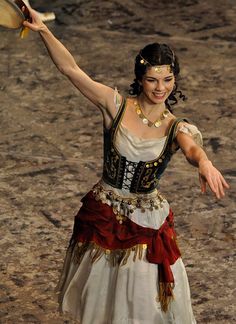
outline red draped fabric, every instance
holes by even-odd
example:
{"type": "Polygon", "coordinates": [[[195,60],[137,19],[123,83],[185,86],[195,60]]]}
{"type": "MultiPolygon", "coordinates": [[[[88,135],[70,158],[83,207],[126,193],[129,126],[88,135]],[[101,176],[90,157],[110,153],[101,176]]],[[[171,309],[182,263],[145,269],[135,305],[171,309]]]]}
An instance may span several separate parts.
{"type": "Polygon", "coordinates": [[[82,200],[83,205],[75,217],[74,229],[71,242],[75,243],[78,242],[85,243],[92,242],[105,249],[114,250],[119,249],[119,250],[131,248],[139,244],[147,244],[147,252],[146,257],[149,262],[160,265],[159,274],[161,269],[161,276],[160,280],[167,283],[173,283],[174,281],[173,275],[170,267],[181,255],[176,242],[176,234],[174,228],[174,223],[173,214],[171,210],[162,226],[157,230],[143,227],[133,222],[127,217],[121,225],[117,220],[112,208],[108,205],[96,200],[91,190],[82,200]]]}

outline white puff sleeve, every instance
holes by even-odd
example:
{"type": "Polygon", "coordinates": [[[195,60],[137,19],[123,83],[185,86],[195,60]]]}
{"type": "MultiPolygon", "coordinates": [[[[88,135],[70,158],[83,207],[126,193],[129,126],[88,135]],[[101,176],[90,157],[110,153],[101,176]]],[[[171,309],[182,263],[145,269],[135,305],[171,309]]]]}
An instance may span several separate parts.
{"type": "Polygon", "coordinates": [[[203,140],[202,135],[198,128],[195,125],[186,123],[181,124],[178,128],[177,133],[180,132],[184,133],[192,137],[193,139],[199,146],[203,147],[203,140]]]}
{"type": "Polygon", "coordinates": [[[117,111],[118,111],[122,102],[122,98],[118,91],[116,87],[115,86],[114,93],[114,103],[116,107],[117,111]]]}

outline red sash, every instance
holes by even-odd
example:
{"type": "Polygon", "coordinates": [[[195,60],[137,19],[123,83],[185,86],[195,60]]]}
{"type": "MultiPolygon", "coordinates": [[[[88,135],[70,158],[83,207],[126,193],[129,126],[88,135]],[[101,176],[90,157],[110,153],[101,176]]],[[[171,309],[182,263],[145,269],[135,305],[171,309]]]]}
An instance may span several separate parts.
{"type": "MultiPolygon", "coordinates": [[[[147,244],[147,251],[146,258],[151,263],[159,264],[159,281],[162,286],[161,292],[159,284],[159,299],[164,298],[165,302],[168,297],[172,297],[172,291],[174,279],[170,266],[181,256],[180,252],[176,242],[176,234],[174,230],[174,223],[173,214],[171,210],[163,224],[158,230],[143,227],[133,222],[127,217],[121,225],[117,220],[112,208],[106,204],[96,200],[91,190],[82,200],[83,204],[77,215],[75,216],[75,220],[71,244],[92,242],[105,249],[112,250],[123,250],[134,247],[139,244],[147,244]]],[[[167,310],[168,303],[163,306],[163,310],[167,310]]]]}

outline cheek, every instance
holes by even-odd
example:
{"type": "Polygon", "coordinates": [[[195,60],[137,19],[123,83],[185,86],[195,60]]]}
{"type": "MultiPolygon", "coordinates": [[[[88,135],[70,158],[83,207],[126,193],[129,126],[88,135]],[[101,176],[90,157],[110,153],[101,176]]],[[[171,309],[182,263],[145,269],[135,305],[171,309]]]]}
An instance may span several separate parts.
{"type": "Polygon", "coordinates": [[[169,92],[172,92],[174,88],[174,82],[171,82],[171,83],[167,85],[167,88],[169,92]]]}
{"type": "Polygon", "coordinates": [[[143,85],[143,90],[146,91],[144,90],[148,91],[152,90],[154,87],[154,82],[153,84],[148,82],[144,82],[143,85]]]}

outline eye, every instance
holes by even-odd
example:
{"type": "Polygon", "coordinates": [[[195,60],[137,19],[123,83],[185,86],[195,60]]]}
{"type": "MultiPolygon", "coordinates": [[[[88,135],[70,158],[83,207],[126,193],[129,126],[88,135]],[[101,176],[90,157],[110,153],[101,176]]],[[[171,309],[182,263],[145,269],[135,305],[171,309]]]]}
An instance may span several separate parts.
{"type": "Polygon", "coordinates": [[[167,78],[166,77],[165,82],[169,82],[173,80],[172,76],[171,78],[167,78]]]}

